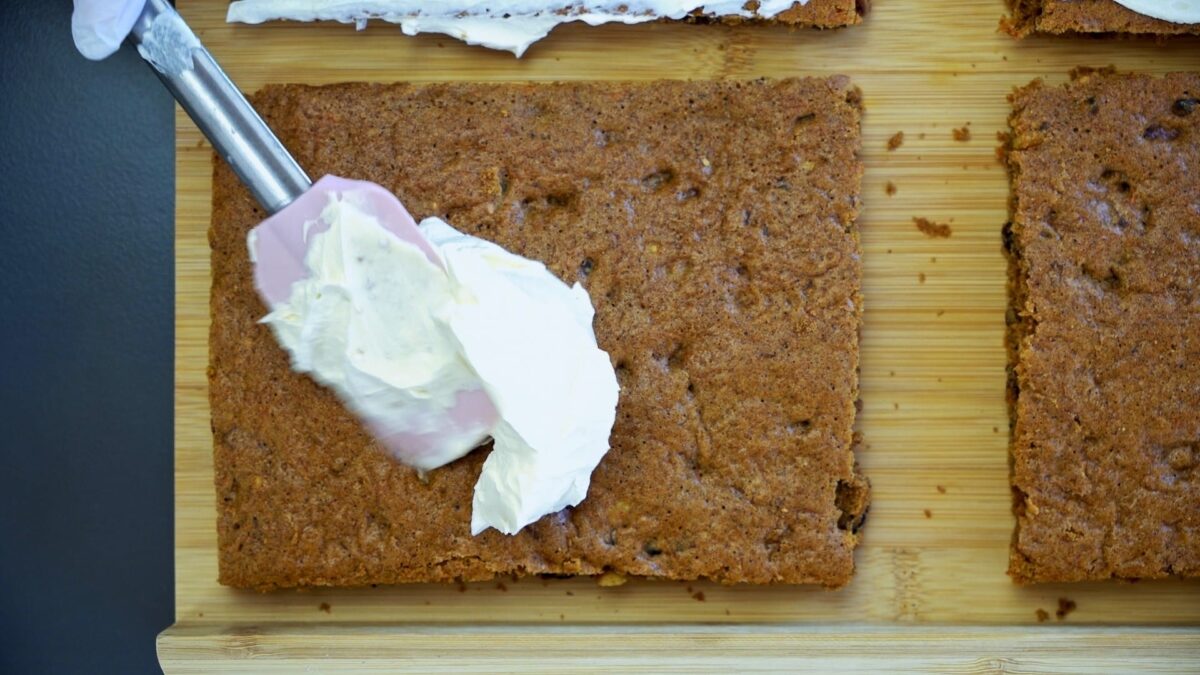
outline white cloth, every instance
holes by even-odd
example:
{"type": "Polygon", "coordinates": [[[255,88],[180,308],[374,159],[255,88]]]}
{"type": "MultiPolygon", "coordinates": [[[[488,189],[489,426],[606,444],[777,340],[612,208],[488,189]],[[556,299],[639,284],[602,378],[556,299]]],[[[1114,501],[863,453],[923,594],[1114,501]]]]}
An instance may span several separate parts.
{"type": "Polygon", "coordinates": [[[74,9],[71,21],[72,36],[78,51],[87,58],[93,60],[101,60],[115,52],[129,33],[145,5],[146,0],[74,0],[74,9]]]}

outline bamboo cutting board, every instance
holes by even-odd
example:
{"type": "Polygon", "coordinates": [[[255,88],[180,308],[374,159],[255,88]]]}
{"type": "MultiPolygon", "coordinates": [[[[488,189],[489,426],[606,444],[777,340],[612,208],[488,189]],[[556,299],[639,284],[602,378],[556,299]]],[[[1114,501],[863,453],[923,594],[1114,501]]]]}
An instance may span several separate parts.
{"type": "Polygon", "coordinates": [[[1031,39],[1019,43],[996,32],[1003,0],[880,0],[863,26],[828,32],[794,31],[775,26],[694,26],[674,24],[560,28],[520,60],[441,37],[407,38],[391,25],[373,24],[362,33],[342,25],[226,26],[224,2],[181,2],[181,11],[234,80],[247,91],[285,82],[707,79],[849,74],[865,93],[863,210],[860,221],[865,269],[861,431],[867,443],[859,458],[875,492],[854,581],[844,590],[641,581],[606,590],[588,579],[507,581],[459,586],[434,585],[260,594],[226,589],[216,584],[216,515],[206,386],[211,149],[183,113],[177,111],[176,428],[176,624],[159,637],[159,655],[167,671],[340,669],[529,669],[536,660],[546,670],[658,669],[672,663],[726,670],[809,665],[823,669],[942,670],[949,672],[1154,669],[1183,672],[1200,670],[1200,582],[1116,583],[1015,587],[1004,574],[1013,522],[1008,484],[1004,330],[1006,268],[999,237],[1006,214],[1007,179],[995,156],[996,132],[1005,130],[1008,91],[1039,76],[1060,82],[1074,66],[1089,65],[1159,73],[1200,69],[1200,40],[1031,39]],[[916,215],[952,224],[950,239],[929,239],[912,226],[916,215]],[[1059,598],[1075,601],[1078,609],[1057,620],[1059,598]],[[899,130],[906,134],[903,146],[889,153],[886,140],[899,130]],[[950,131],[969,124],[971,140],[955,141],[950,131]]]}

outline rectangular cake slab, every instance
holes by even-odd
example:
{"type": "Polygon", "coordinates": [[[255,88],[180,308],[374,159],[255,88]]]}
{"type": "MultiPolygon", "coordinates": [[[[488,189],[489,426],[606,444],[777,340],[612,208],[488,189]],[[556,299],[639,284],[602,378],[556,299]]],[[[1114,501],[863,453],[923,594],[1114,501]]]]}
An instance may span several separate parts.
{"type": "Polygon", "coordinates": [[[229,169],[218,161],[213,182],[210,400],[215,450],[220,580],[227,585],[258,588],[487,579],[498,574],[615,574],[730,582],[846,584],[867,494],[851,450],[857,386],[861,267],[858,240],[860,94],[844,77],[806,80],[537,85],[513,84],[271,86],[252,101],[311,175],[335,174],[374,181],[396,192],[415,217],[434,216],[548,265],[564,282],[585,284],[596,307],[596,338],[612,358],[622,390],[611,450],[594,474],[589,496],[580,506],[544,518],[515,536],[468,532],[472,489],[488,447],[432,473],[425,480],[383,454],[331,392],[289,369],[287,356],[259,320],[266,312],[254,291],[244,237],[263,215],[229,169]]]}
{"type": "MultiPolygon", "coordinates": [[[[300,4],[279,2],[275,0],[239,0],[230,13],[230,19],[253,21],[282,19],[308,21],[318,17],[356,23],[378,18],[393,19],[406,16],[396,10],[412,3],[389,3],[385,0],[357,5],[333,0],[318,1],[300,4]]],[[[438,6],[422,7],[422,14],[427,16],[510,17],[525,19],[546,13],[576,15],[592,12],[599,13],[631,14],[631,7],[617,3],[564,0],[548,0],[535,11],[529,11],[527,3],[492,2],[487,4],[443,2],[438,6]]],[[[858,24],[869,10],[870,0],[809,0],[794,4],[766,20],[798,27],[831,28],[858,24]]],[[[739,22],[744,19],[738,14],[726,14],[701,6],[690,19],[739,22]]],[[[746,2],[745,8],[756,10],[758,6],[746,2]]]]}
{"type": "Polygon", "coordinates": [[[1017,525],[1008,572],[1020,583],[1200,575],[1200,75],[1179,73],[1161,78],[1080,70],[1069,84],[1053,88],[1036,81],[1013,96],[1011,152],[1007,155],[1012,176],[1013,220],[1006,237],[1011,257],[1013,310],[1010,314],[1010,352],[1014,357],[1015,427],[1013,433],[1013,485],[1017,525]]]}

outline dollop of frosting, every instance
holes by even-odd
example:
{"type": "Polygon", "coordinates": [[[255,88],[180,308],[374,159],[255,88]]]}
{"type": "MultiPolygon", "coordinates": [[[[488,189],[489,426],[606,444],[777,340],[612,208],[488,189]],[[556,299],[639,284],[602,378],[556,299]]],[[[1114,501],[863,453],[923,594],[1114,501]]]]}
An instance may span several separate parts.
{"type": "Polygon", "coordinates": [[[369,19],[379,19],[399,25],[405,34],[434,33],[449,35],[469,44],[513,52],[519,58],[531,44],[543,38],[559,24],[578,21],[596,25],[613,22],[632,24],[652,21],[664,18],[678,20],[697,12],[710,16],[736,16],[744,18],[769,19],[795,5],[805,5],[809,0],[759,0],[755,9],[745,0],[712,0],[705,2],[690,0],[494,0],[465,0],[458,2],[430,2],[423,0],[238,0],[229,5],[227,22],[257,23],[280,19],[303,21],[330,20],[355,24],[361,29],[369,19]]]}
{"type": "Polygon", "coordinates": [[[349,200],[333,198],[320,217],[330,227],[311,236],[305,257],[308,276],[292,285],[289,300],[275,305],[262,321],[270,326],[298,369],[330,388],[378,435],[426,432],[428,405],[449,409],[463,391],[484,390],[499,415],[491,427],[470,429],[448,441],[422,468],[428,469],[453,461],[492,436],[495,442],[475,486],[471,520],[472,535],[491,527],[510,535],[545,515],[579,503],[587,494],[591,473],[608,450],[619,390],[609,356],[597,346],[592,326],[594,311],[588,294],[578,283],[570,288],[539,262],[510,253],[496,244],[461,233],[435,217],[419,224],[438,260],[383,227],[376,218],[349,200]]]}
{"type": "Polygon", "coordinates": [[[1115,0],[1120,4],[1136,12],[1158,19],[1181,24],[1200,23],[1200,0],[1115,0]]]}

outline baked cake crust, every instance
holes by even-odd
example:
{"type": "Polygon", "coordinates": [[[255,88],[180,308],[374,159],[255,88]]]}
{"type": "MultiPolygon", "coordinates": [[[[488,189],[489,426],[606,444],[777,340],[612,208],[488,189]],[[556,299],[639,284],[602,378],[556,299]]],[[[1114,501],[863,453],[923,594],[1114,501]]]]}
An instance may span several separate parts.
{"type": "Polygon", "coordinates": [[[870,0],[811,0],[806,5],[797,4],[775,16],[772,21],[800,27],[833,28],[859,24],[870,10],[870,0]]]}
{"type": "Polygon", "coordinates": [[[385,456],[330,392],[291,370],[285,353],[257,320],[266,313],[253,288],[244,236],[264,216],[224,163],[216,162],[213,188],[210,383],[221,583],[256,588],[488,579],[497,574],[622,574],[729,582],[845,584],[849,579],[868,487],[856,472],[851,447],[857,388],[860,264],[856,223],[861,174],[858,90],[844,77],[782,81],[621,84],[495,84],[271,86],[252,101],[311,175],[335,174],[374,181],[396,192],[416,217],[440,216],[461,229],[542,261],[566,282],[582,281],[595,303],[597,340],[614,361],[622,391],[610,452],[595,471],[589,496],[579,507],[546,517],[511,538],[491,530],[473,538],[468,531],[471,494],[486,448],[429,474],[426,480],[385,456]]]}
{"type": "Polygon", "coordinates": [[[1012,182],[1012,221],[1004,237],[1010,256],[1012,310],[1008,313],[1013,415],[1012,482],[1017,523],[1008,572],[1020,583],[1200,576],[1200,285],[1200,74],[1175,74],[1160,78],[1081,69],[1066,86],[1049,86],[1038,81],[1014,93],[1008,161],[1012,182]]]}
{"type": "Polygon", "coordinates": [[[1156,35],[1163,36],[1189,34],[1200,34],[1200,24],[1181,24],[1155,19],[1129,9],[1111,0],[1008,0],[1011,15],[1002,22],[1002,29],[1019,38],[1035,32],[1059,34],[1070,33],[1110,33],[1156,35]]]}

